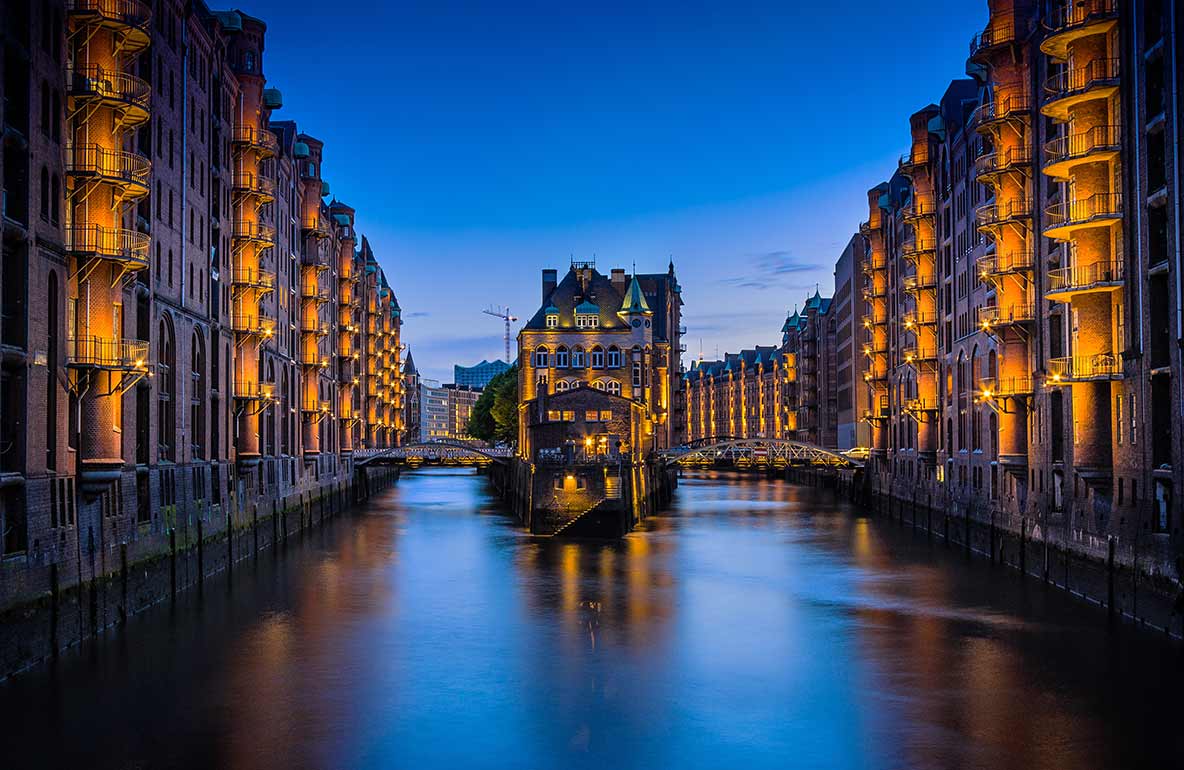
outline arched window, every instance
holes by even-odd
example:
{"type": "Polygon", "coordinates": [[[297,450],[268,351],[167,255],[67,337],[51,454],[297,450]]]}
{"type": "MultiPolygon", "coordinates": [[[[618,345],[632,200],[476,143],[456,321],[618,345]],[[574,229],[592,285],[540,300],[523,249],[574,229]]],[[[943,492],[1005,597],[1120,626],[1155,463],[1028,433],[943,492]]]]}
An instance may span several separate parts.
{"type": "Polygon", "coordinates": [[[190,425],[193,454],[196,459],[205,459],[205,437],[206,433],[205,416],[206,393],[205,354],[204,339],[199,329],[194,329],[191,345],[191,375],[193,384],[190,402],[190,425]]]}
{"type": "Polygon", "coordinates": [[[176,348],[171,319],[166,313],[161,319],[159,326],[159,351],[158,366],[160,370],[158,393],[158,452],[160,460],[176,461],[176,395],[177,391],[176,356],[176,348]]]}
{"type": "Polygon", "coordinates": [[[53,174],[51,180],[50,219],[51,223],[58,224],[60,216],[61,186],[60,178],[57,174],[53,174]]]}
{"type": "Polygon", "coordinates": [[[48,220],[50,212],[50,194],[49,173],[47,167],[43,166],[40,175],[40,215],[43,220],[48,220]]]}
{"type": "Polygon", "coordinates": [[[590,350],[590,364],[591,368],[598,369],[604,368],[605,359],[604,355],[604,351],[598,344],[590,350]]]}
{"type": "Polygon", "coordinates": [[[57,369],[60,344],[59,327],[61,322],[59,315],[59,291],[56,271],[50,271],[48,282],[48,296],[47,317],[49,324],[48,335],[46,413],[46,461],[48,469],[53,470],[57,469],[57,441],[58,437],[57,414],[57,400],[59,389],[57,369]]]}
{"type": "Polygon", "coordinates": [[[560,346],[557,350],[555,356],[555,366],[558,368],[566,368],[569,364],[569,354],[568,349],[564,346],[560,346]]]}
{"type": "Polygon", "coordinates": [[[535,350],[534,361],[534,366],[537,368],[546,368],[548,365],[548,349],[544,346],[540,346],[535,350]]]}
{"type": "Polygon", "coordinates": [[[614,379],[607,382],[607,391],[611,394],[620,396],[621,392],[621,385],[619,381],[614,379]]]}
{"type": "Polygon", "coordinates": [[[615,346],[611,346],[608,351],[607,358],[607,364],[608,368],[619,368],[621,365],[621,351],[615,346]]]}
{"type": "Polygon", "coordinates": [[[558,380],[555,385],[555,390],[558,392],[567,391],[570,387],[569,381],[565,380],[558,380]]]}
{"type": "Polygon", "coordinates": [[[585,353],[582,347],[578,346],[572,347],[571,356],[571,368],[585,368],[585,353]]]}
{"type": "Polygon", "coordinates": [[[595,380],[592,384],[595,389],[602,391],[606,390],[606,385],[604,381],[600,380],[595,380]]]}

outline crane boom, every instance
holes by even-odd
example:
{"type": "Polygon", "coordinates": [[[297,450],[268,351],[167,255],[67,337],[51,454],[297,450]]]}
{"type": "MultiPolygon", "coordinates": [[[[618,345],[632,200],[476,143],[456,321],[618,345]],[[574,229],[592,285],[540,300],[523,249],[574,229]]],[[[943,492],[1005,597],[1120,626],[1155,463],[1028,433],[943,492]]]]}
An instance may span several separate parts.
{"type": "Polygon", "coordinates": [[[492,306],[482,311],[483,313],[504,320],[504,342],[505,360],[507,364],[513,362],[510,355],[511,343],[511,323],[520,319],[511,315],[509,307],[502,308],[501,306],[492,306]]]}

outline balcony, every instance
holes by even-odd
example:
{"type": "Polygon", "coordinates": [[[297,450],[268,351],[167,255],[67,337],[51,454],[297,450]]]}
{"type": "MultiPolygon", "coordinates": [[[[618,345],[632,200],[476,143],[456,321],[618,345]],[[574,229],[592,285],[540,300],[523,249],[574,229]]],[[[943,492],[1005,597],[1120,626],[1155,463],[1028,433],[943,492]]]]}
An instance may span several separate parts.
{"type": "Polygon", "coordinates": [[[1120,290],[1123,286],[1124,272],[1124,263],[1120,261],[1100,261],[1088,265],[1054,269],[1048,272],[1049,288],[1045,296],[1052,301],[1069,301],[1074,295],[1090,293],[1102,293],[1120,290]]]}
{"type": "Polygon", "coordinates": [[[114,110],[117,114],[118,128],[133,128],[146,122],[150,116],[151,85],[142,79],[127,73],[109,70],[95,66],[78,66],[72,71],[67,92],[75,104],[99,105],[114,110]]]}
{"type": "Polygon", "coordinates": [[[1121,149],[1121,131],[1119,125],[1098,125],[1089,130],[1056,138],[1045,144],[1045,160],[1043,171],[1046,175],[1059,179],[1065,180],[1069,178],[1069,171],[1082,164],[1110,161],[1117,157],[1121,149]]]}
{"type": "Polygon", "coordinates": [[[1031,151],[1026,145],[1018,145],[986,153],[978,157],[975,161],[975,172],[980,181],[988,180],[1005,173],[1016,171],[1026,171],[1032,162],[1031,151]]]}
{"type": "Polygon", "coordinates": [[[863,316],[863,324],[865,328],[871,328],[874,326],[879,326],[887,323],[887,309],[869,312],[863,316]]]}
{"type": "Polygon", "coordinates": [[[863,352],[865,356],[870,357],[877,355],[882,355],[887,353],[889,347],[887,338],[886,336],[881,339],[875,339],[863,345],[863,352]]]}
{"type": "Polygon", "coordinates": [[[904,329],[911,331],[915,331],[922,327],[935,326],[937,323],[937,313],[929,311],[911,311],[904,313],[901,317],[901,323],[904,329]]]}
{"type": "Polygon", "coordinates": [[[1122,379],[1122,362],[1118,355],[1111,353],[1099,353],[1099,354],[1052,359],[1048,359],[1046,384],[1053,386],[1067,383],[1122,379]]]}
{"type": "Polygon", "coordinates": [[[140,270],[149,268],[150,235],[120,228],[110,228],[94,224],[79,224],[65,228],[66,251],[80,258],[95,257],[120,264],[127,270],[140,270]]]}
{"type": "Polygon", "coordinates": [[[321,239],[329,237],[330,233],[325,219],[318,213],[304,216],[302,219],[302,232],[307,236],[321,239]]]}
{"type": "Polygon", "coordinates": [[[242,220],[235,220],[232,226],[232,237],[241,243],[253,243],[267,247],[273,246],[275,242],[275,229],[258,221],[242,220]]]}
{"type": "Polygon", "coordinates": [[[986,57],[990,52],[1011,44],[1017,40],[1017,27],[1014,16],[1009,14],[993,17],[986,28],[972,37],[969,48],[969,59],[977,61],[986,57]]]}
{"type": "Polygon", "coordinates": [[[924,291],[935,290],[937,281],[935,272],[925,272],[910,276],[906,276],[902,281],[903,288],[906,292],[915,294],[924,291]]]}
{"type": "Polygon", "coordinates": [[[328,289],[322,287],[318,281],[308,280],[303,280],[301,286],[301,296],[303,300],[323,304],[328,303],[330,300],[328,289]]]}
{"type": "Polygon", "coordinates": [[[1044,115],[1063,122],[1068,120],[1070,107],[1087,101],[1109,97],[1117,93],[1119,84],[1120,62],[1119,58],[1101,58],[1092,60],[1083,66],[1065,70],[1048,78],[1044,87],[1046,98],[1041,110],[1044,115]]]}
{"type": "Polygon", "coordinates": [[[989,332],[993,329],[1006,326],[1023,325],[1034,323],[1037,319],[1036,305],[1032,304],[1015,304],[1006,306],[985,306],[978,308],[977,315],[978,323],[983,330],[989,332]]]}
{"type": "Polygon", "coordinates": [[[327,369],[329,365],[329,361],[328,357],[322,355],[318,348],[312,347],[300,350],[299,361],[302,366],[309,368],[327,369]]]}
{"type": "Polygon", "coordinates": [[[236,125],[232,132],[232,145],[237,149],[249,151],[255,153],[259,159],[273,158],[278,152],[278,138],[270,130],[244,125],[236,125]]]}
{"type": "Polygon", "coordinates": [[[249,198],[254,200],[259,204],[271,203],[275,197],[275,182],[271,178],[257,174],[247,173],[239,173],[234,175],[232,182],[232,192],[241,198],[249,198]]]}
{"type": "Polygon", "coordinates": [[[326,400],[308,399],[303,399],[301,409],[306,414],[315,414],[326,415],[330,414],[331,408],[331,402],[326,400]]]}
{"type": "Polygon", "coordinates": [[[915,262],[924,255],[934,253],[936,249],[936,244],[933,239],[914,236],[905,239],[900,248],[902,257],[906,259],[915,262]]]}
{"type": "Polygon", "coordinates": [[[1034,391],[1033,379],[1029,376],[997,377],[981,378],[979,382],[980,389],[979,400],[987,400],[1032,395],[1034,391]]]}
{"type": "Polygon", "coordinates": [[[1118,14],[1118,0],[1059,0],[1053,7],[1045,22],[1045,26],[1048,32],[1045,38],[1040,44],[1041,51],[1057,59],[1068,59],[1068,47],[1075,40],[1088,36],[1107,32],[1117,24],[1118,14]]]}
{"type": "Polygon", "coordinates": [[[77,28],[82,25],[94,24],[111,30],[118,38],[122,52],[128,55],[134,55],[150,45],[149,26],[151,11],[149,5],[138,0],[67,0],[66,6],[72,28],[77,28]]]}
{"type": "Polygon", "coordinates": [[[922,346],[906,346],[901,348],[900,352],[903,363],[910,365],[916,365],[931,362],[936,362],[938,358],[938,353],[936,347],[922,346]]]}
{"type": "Polygon", "coordinates": [[[859,224],[858,230],[861,236],[865,238],[870,237],[872,229],[869,221],[864,221],[859,224]]]}
{"type": "Polygon", "coordinates": [[[148,372],[148,351],[149,345],[147,341],[123,339],[108,339],[94,336],[68,337],[66,348],[67,367],[120,371],[148,372]]]}
{"type": "Polygon", "coordinates": [[[279,402],[274,383],[242,381],[234,381],[234,398],[239,401],[254,402],[263,402],[268,405],[279,402]]]}
{"type": "Polygon", "coordinates": [[[1061,240],[1067,240],[1073,232],[1081,229],[1114,225],[1122,220],[1122,195],[1118,191],[1108,193],[1098,193],[1079,200],[1066,201],[1049,206],[1045,211],[1048,223],[1044,230],[1045,236],[1061,240]]]}
{"type": "Polygon", "coordinates": [[[249,337],[258,336],[269,338],[274,334],[274,321],[258,312],[240,312],[231,313],[231,328],[238,334],[249,337]]]}
{"type": "Polygon", "coordinates": [[[114,189],[116,199],[120,201],[139,198],[148,195],[152,163],[146,158],[136,153],[108,149],[96,144],[75,144],[67,147],[66,172],[80,183],[94,182],[109,185],[114,189]]]}
{"type": "Polygon", "coordinates": [[[864,373],[864,380],[872,384],[881,383],[887,383],[889,376],[888,368],[886,364],[875,363],[877,364],[870,364],[864,373]]]}
{"type": "Polygon", "coordinates": [[[236,290],[251,290],[266,293],[274,290],[275,282],[275,276],[273,272],[257,268],[247,267],[234,267],[231,273],[231,280],[232,288],[236,290]]]}
{"type": "Polygon", "coordinates": [[[978,208],[976,212],[976,221],[980,231],[991,231],[996,228],[1009,224],[1020,225],[1031,219],[1031,202],[1025,198],[1018,198],[1006,202],[987,204],[978,208]]]}
{"type": "Polygon", "coordinates": [[[300,331],[304,334],[313,334],[321,337],[328,336],[330,332],[328,325],[318,319],[302,319],[300,331]]]}
{"type": "Polygon", "coordinates": [[[978,258],[977,265],[980,277],[984,280],[998,279],[1010,275],[1032,272],[1034,265],[1034,252],[1030,250],[1020,250],[999,254],[989,254],[978,258]]]}
{"type": "Polygon", "coordinates": [[[928,413],[937,413],[939,410],[939,402],[935,399],[914,398],[905,403],[902,411],[915,417],[923,416],[928,413]]]}
{"type": "Polygon", "coordinates": [[[1004,95],[1000,95],[989,101],[985,102],[973,111],[969,119],[970,126],[980,133],[988,132],[1000,123],[1012,121],[1026,121],[1030,115],[1031,107],[1031,100],[1027,94],[1021,93],[1011,93],[1004,95]]]}
{"type": "Polygon", "coordinates": [[[900,172],[905,175],[910,175],[922,170],[927,166],[929,161],[928,148],[925,148],[919,151],[915,150],[912,152],[904,154],[900,157],[898,165],[900,172]]]}
{"type": "Polygon", "coordinates": [[[936,215],[936,207],[932,201],[921,201],[913,200],[900,209],[900,215],[905,222],[913,222],[925,218],[930,218],[936,215]]]}
{"type": "Polygon", "coordinates": [[[865,275],[869,275],[875,271],[886,269],[887,265],[887,260],[886,255],[881,252],[875,252],[860,262],[861,270],[865,275]]]}

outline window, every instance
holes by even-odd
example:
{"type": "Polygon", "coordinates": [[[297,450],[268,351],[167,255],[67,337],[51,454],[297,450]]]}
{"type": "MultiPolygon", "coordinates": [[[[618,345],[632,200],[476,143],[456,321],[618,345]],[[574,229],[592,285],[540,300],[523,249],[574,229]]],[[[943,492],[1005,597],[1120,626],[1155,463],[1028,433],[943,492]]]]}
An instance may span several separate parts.
{"type": "Polygon", "coordinates": [[[563,410],[562,413],[562,420],[565,421],[571,422],[575,420],[575,415],[574,410],[563,410]]]}
{"type": "Polygon", "coordinates": [[[555,366],[558,368],[566,368],[569,364],[569,355],[566,348],[560,347],[555,354],[555,366]]]}
{"type": "Polygon", "coordinates": [[[608,352],[607,363],[608,368],[619,368],[621,365],[621,352],[615,347],[611,347],[608,352]]]}
{"type": "Polygon", "coordinates": [[[559,410],[548,410],[547,415],[547,420],[553,422],[562,420],[562,412],[559,410]]]}
{"type": "Polygon", "coordinates": [[[578,347],[572,349],[571,354],[571,368],[584,368],[585,364],[585,354],[582,348],[578,347]]]}
{"type": "Polygon", "coordinates": [[[558,328],[559,322],[559,316],[556,314],[546,314],[546,328],[551,329],[558,328]]]}
{"type": "Polygon", "coordinates": [[[1129,434],[1129,443],[1134,446],[1137,442],[1136,404],[1136,398],[1135,394],[1130,394],[1129,399],[1129,409],[1128,411],[1130,423],[1129,434]]]}
{"type": "Polygon", "coordinates": [[[548,365],[548,351],[545,346],[541,346],[536,349],[534,359],[534,366],[538,368],[546,368],[548,365]]]}
{"type": "Polygon", "coordinates": [[[560,380],[556,382],[556,391],[560,392],[569,390],[570,386],[569,381],[565,380],[560,380]]]}
{"type": "Polygon", "coordinates": [[[614,395],[621,395],[621,385],[619,381],[615,380],[610,380],[607,385],[607,391],[614,395]]]}
{"type": "Polygon", "coordinates": [[[592,349],[590,353],[590,363],[592,368],[597,369],[603,369],[605,364],[604,351],[598,346],[592,349]]]}
{"type": "Polygon", "coordinates": [[[576,315],[576,326],[581,329],[598,328],[599,322],[599,316],[594,314],[581,313],[576,315]]]}
{"type": "Polygon", "coordinates": [[[612,417],[612,410],[600,410],[600,421],[605,422],[609,421],[612,417]]]}
{"type": "Polygon", "coordinates": [[[603,391],[607,388],[604,382],[600,380],[596,380],[598,381],[593,382],[593,387],[598,390],[603,391]]]}
{"type": "Polygon", "coordinates": [[[634,388],[640,388],[642,385],[642,366],[640,362],[634,362],[632,365],[632,384],[634,388]]]}
{"type": "Polygon", "coordinates": [[[1115,396],[1116,441],[1117,445],[1122,445],[1123,441],[1123,399],[1121,395],[1115,396]]]}
{"type": "Polygon", "coordinates": [[[586,422],[599,422],[599,411],[594,409],[590,409],[585,411],[585,418],[584,418],[586,422]]]}

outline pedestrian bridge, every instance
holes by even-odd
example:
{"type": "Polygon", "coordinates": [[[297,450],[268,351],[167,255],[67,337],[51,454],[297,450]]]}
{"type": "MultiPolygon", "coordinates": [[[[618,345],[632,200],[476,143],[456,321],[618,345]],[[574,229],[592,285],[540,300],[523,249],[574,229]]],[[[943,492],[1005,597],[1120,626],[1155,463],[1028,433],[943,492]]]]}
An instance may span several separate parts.
{"type": "Polygon", "coordinates": [[[493,447],[477,442],[441,439],[431,441],[419,442],[398,447],[354,451],[356,465],[363,466],[382,464],[414,466],[425,465],[484,466],[495,462],[508,463],[514,453],[510,448],[493,447]]]}
{"type": "Polygon", "coordinates": [[[862,467],[862,463],[851,456],[811,444],[787,439],[756,438],[714,437],[698,440],[687,445],[669,449],[658,453],[667,465],[689,467],[700,466],[731,465],[736,467],[777,468],[808,466],[841,469],[852,469],[862,467]]]}

